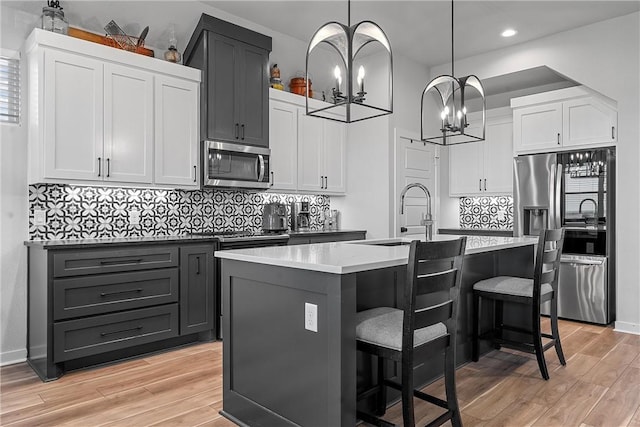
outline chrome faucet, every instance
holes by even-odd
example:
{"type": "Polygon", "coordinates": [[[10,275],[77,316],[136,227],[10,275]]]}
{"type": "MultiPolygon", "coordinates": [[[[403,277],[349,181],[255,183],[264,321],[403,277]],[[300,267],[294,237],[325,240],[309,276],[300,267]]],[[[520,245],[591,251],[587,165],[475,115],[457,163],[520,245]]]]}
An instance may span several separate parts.
{"type": "Polygon", "coordinates": [[[420,225],[425,226],[426,230],[426,241],[431,241],[433,238],[433,224],[431,206],[431,196],[429,191],[426,186],[420,183],[411,183],[404,188],[401,193],[401,209],[400,213],[404,215],[404,207],[405,195],[408,190],[415,187],[422,189],[426,195],[427,200],[426,205],[426,213],[425,217],[421,220],[420,225]]]}
{"type": "Polygon", "coordinates": [[[590,201],[594,204],[594,211],[597,210],[597,203],[594,199],[590,198],[586,198],[581,201],[579,205],[579,213],[582,213],[582,209],[583,205],[585,202],[590,201]]]}

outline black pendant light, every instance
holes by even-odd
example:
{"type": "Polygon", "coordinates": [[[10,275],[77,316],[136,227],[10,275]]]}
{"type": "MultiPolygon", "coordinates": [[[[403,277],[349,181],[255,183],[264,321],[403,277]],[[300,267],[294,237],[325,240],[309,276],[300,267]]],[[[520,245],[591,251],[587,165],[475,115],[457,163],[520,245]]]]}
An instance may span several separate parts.
{"type": "Polygon", "coordinates": [[[308,46],[306,57],[306,115],[350,123],[393,113],[393,67],[390,43],[383,30],[373,21],[363,21],[351,27],[350,0],[348,2],[348,22],[347,26],[334,21],[326,23],[315,32],[308,46]],[[327,104],[309,103],[311,76],[324,75],[332,81],[332,88],[326,96],[327,104]],[[388,78],[379,79],[376,75],[376,85],[368,85],[365,92],[365,81],[367,67],[371,71],[373,66],[377,72],[388,73],[388,78]],[[329,49],[322,49],[321,46],[329,46],[329,49]],[[310,72],[310,66],[314,67],[313,73],[310,72]]]}
{"type": "Polygon", "coordinates": [[[451,0],[451,75],[440,75],[429,82],[423,91],[421,101],[421,140],[427,142],[439,145],[452,145],[485,140],[485,112],[486,108],[484,88],[479,78],[474,75],[456,78],[454,72],[454,2],[451,0]]]}

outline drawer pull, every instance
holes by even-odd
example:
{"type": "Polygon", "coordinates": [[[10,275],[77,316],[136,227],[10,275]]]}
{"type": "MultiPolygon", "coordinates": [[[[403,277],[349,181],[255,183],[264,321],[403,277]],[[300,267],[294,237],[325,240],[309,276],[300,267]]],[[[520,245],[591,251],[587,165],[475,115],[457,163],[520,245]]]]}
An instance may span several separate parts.
{"type": "Polygon", "coordinates": [[[125,332],[141,330],[144,327],[140,326],[116,331],[108,332],[103,332],[99,335],[102,337],[104,337],[106,336],[120,333],[125,332]]]}
{"type": "Polygon", "coordinates": [[[142,258],[139,258],[135,259],[129,259],[109,260],[101,260],[100,263],[102,265],[111,265],[132,264],[137,264],[142,262],[143,260],[142,258]]]}
{"type": "Polygon", "coordinates": [[[138,293],[143,291],[142,287],[137,289],[134,289],[118,291],[108,292],[104,292],[100,294],[101,297],[105,297],[119,294],[130,293],[134,292],[138,293]]]}

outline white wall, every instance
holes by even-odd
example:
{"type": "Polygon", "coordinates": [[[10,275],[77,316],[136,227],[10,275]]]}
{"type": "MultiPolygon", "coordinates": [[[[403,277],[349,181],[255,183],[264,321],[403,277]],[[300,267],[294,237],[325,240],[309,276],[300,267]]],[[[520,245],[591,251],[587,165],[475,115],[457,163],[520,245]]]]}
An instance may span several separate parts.
{"type": "MultiPolygon", "coordinates": [[[[640,130],[639,124],[640,108],[640,13],[634,13],[518,45],[457,61],[455,67],[458,75],[475,74],[482,79],[544,65],[617,101],[618,109],[617,182],[618,196],[616,209],[617,233],[617,314],[616,329],[640,333],[640,236],[640,194],[638,190],[640,183],[640,130]]],[[[450,63],[431,69],[432,75],[448,71],[450,63]]]]}

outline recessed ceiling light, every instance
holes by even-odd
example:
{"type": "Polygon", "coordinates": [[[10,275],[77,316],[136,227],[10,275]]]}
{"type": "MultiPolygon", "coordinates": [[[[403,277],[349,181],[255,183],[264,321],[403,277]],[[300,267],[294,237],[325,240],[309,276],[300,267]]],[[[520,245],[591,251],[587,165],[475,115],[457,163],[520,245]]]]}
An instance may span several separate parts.
{"type": "Polygon", "coordinates": [[[510,28],[505,30],[501,33],[502,38],[503,37],[511,37],[518,33],[517,32],[516,30],[510,28]]]}

